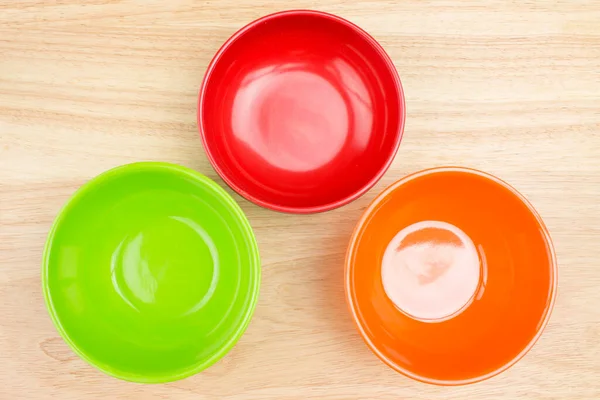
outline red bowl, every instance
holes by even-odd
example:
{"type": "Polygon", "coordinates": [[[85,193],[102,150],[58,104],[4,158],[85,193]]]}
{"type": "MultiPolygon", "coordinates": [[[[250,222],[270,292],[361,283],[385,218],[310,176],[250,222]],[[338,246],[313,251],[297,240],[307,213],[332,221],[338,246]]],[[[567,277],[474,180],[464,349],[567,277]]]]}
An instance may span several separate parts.
{"type": "Polygon", "coordinates": [[[246,199],[265,207],[282,212],[307,213],[326,211],[346,204],[362,195],[376,183],[391,164],[401,140],[405,116],[404,98],[399,78],[392,62],[380,45],[359,27],[337,16],[315,11],[285,11],[260,18],[235,33],[219,50],[208,67],[199,95],[198,125],[209,160],[225,182],[246,199]]]}

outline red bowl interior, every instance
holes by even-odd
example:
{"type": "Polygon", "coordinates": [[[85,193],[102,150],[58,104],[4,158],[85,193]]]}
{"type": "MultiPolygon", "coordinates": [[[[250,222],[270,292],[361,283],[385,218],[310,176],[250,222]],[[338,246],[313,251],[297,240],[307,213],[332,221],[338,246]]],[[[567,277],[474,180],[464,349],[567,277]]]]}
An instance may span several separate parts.
{"type": "Polygon", "coordinates": [[[209,159],[220,176],[237,192],[257,204],[280,211],[305,213],[323,211],[343,205],[363,194],[381,177],[393,159],[400,142],[404,121],[404,100],[399,79],[392,62],[378,43],[358,27],[339,17],[315,11],[288,11],[263,17],[240,30],[223,45],[210,64],[200,92],[198,119],[199,127],[209,159]]]}
{"type": "Polygon", "coordinates": [[[365,212],[352,237],[346,260],[346,292],[351,311],[360,333],[374,353],[394,369],[413,378],[430,383],[449,385],[472,383],[488,378],[510,367],[532,347],[548,321],[556,293],[557,266],[553,248],[548,232],[537,212],[516,190],[498,179],[477,171],[461,168],[440,168],[417,173],[398,181],[378,196],[365,212]],[[401,230],[421,221],[441,221],[461,229],[475,245],[479,260],[480,281],[471,303],[463,311],[449,319],[438,322],[418,320],[400,311],[385,293],[381,275],[384,252],[394,236],[401,230]]]}

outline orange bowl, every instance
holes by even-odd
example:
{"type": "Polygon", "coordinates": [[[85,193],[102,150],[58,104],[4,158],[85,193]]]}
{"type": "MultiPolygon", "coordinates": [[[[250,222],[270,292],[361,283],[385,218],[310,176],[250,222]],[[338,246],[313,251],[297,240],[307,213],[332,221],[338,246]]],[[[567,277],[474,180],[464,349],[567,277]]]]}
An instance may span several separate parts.
{"type": "Polygon", "coordinates": [[[539,215],[525,198],[505,182],[488,174],[471,169],[447,167],[421,171],[398,181],[382,192],[365,211],[353,233],[347,253],[345,268],[345,288],[350,310],[360,333],[371,350],[391,368],[412,378],[432,384],[455,385],[472,383],[492,377],[513,365],[532,347],[546,325],[556,296],[557,274],[556,258],[549,234],[539,215]]]}

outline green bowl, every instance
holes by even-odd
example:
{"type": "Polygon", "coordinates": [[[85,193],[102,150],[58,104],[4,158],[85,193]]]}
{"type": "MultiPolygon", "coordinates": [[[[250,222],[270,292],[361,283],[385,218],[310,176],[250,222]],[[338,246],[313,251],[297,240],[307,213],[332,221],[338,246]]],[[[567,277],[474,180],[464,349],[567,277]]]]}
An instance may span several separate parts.
{"type": "Polygon", "coordinates": [[[80,188],[56,218],[46,242],[43,260],[42,283],[48,311],[62,337],[80,357],[107,374],[130,381],[151,383],[177,380],[199,372],[223,357],[237,342],[249,324],[258,299],[260,279],[260,260],[256,241],[248,221],[239,206],[217,183],[192,170],[171,164],[146,162],[126,165],[105,172],[80,188]]]}

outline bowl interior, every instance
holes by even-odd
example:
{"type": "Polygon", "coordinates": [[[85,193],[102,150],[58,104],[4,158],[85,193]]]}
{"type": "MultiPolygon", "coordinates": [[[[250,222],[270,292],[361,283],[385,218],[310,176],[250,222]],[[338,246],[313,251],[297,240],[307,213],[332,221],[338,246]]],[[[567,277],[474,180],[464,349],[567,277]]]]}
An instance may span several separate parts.
{"type": "Polygon", "coordinates": [[[474,171],[458,169],[439,169],[413,175],[388,188],[366,212],[354,234],[347,258],[347,292],[350,305],[361,333],[372,350],[391,367],[416,379],[439,384],[462,384],[484,379],[512,365],[533,345],[548,319],[555,292],[556,276],[554,255],[548,234],[538,215],[516,191],[497,179],[474,171]],[[438,221],[457,227],[469,237],[475,246],[480,268],[479,282],[470,303],[460,312],[448,319],[436,321],[419,320],[400,310],[390,299],[382,283],[382,262],[386,248],[401,229],[424,221],[438,221]]]}
{"type": "Polygon", "coordinates": [[[399,81],[392,63],[381,47],[369,36],[353,24],[332,15],[309,11],[295,11],[270,15],[247,26],[233,36],[217,54],[208,70],[200,95],[199,124],[207,152],[215,168],[228,184],[251,201],[277,210],[303,212],[320,211],[340,205],[363,193],[384,173],[396,152],[400,140],[404,117],[403,99],[399,81]]]}
{"type": "Polygon", "coordinates": [[[256,302],[260,272],[257,247],[250,227],[242,212],[230,196],[208,178],[179,166],[156,163],[139,163],[117,168],[99,176],[80,189],[59,215],[49,236],[45,253],[43,279],[48,308],[61,334],[77,353],[89,362],[108,373],[124,379],[148,382],[178,379],[207,367],[227,352],[241,335],[248,323],[256,302]]]}

